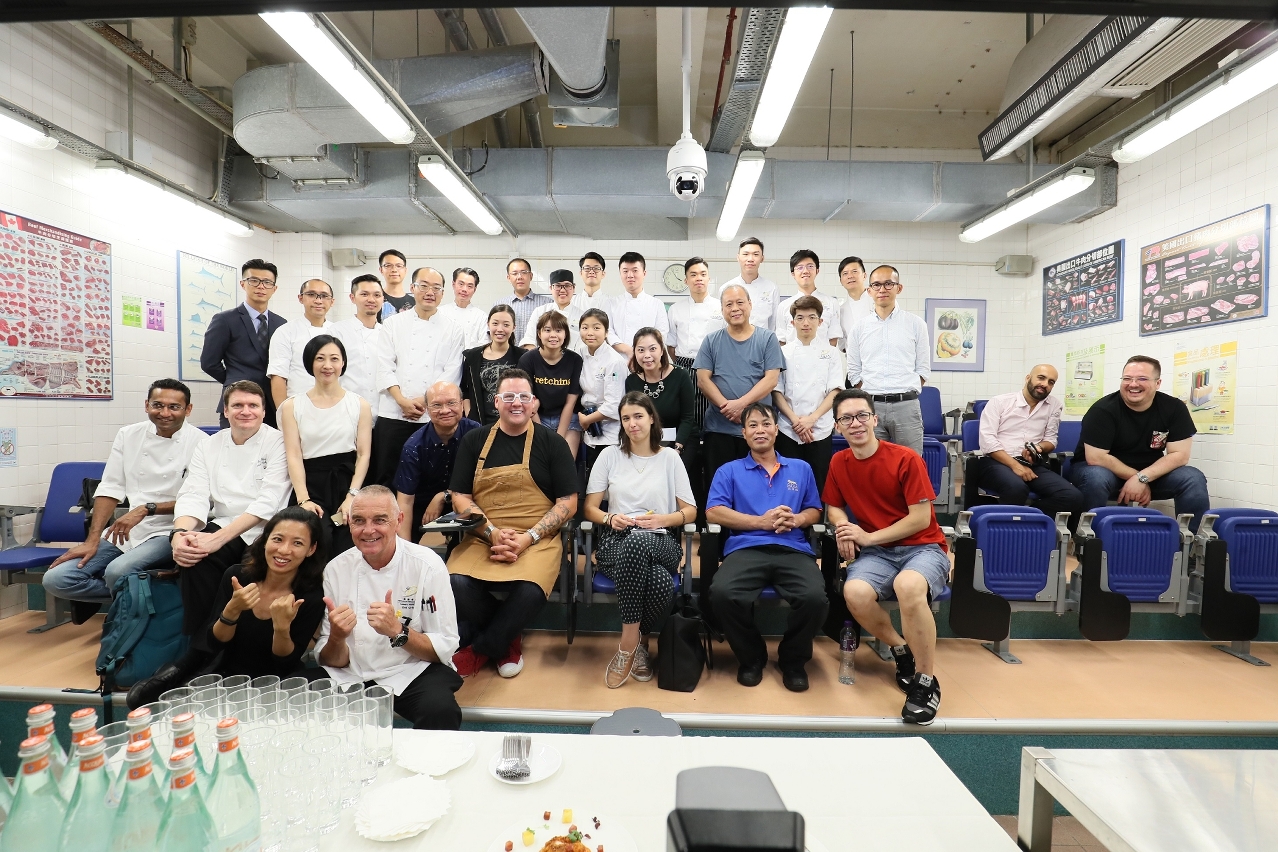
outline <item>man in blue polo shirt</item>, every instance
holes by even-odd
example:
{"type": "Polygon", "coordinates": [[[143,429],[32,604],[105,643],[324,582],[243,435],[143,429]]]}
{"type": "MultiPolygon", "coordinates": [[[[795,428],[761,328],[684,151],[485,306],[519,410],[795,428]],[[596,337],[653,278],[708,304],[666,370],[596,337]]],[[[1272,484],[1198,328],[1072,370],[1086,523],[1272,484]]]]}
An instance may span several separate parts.
{"type": "Polygon", "coordinates": [[[419,542],[423,534],[422,526],[451,511],[448,488],[461,438],[481,424],[463,417],[461,393],[457,385],[447,382],[439,382],[427,389],[425,396],[429,422],[410,436],[405,443],[393,482],[396,497],[403,515],[399,536],[415,543],[419,542]]]}
{"type": "Polygon", "coordinates": [[[760,684],[767,661],[767,648],[753,620],[752,608],[764,587],[771,584],[792,608],[778,651],[778,663],[786,689],[799,692],[809,688],[805,665],[811,659],[813,639],[823,623],[828,607],[823,580],[803,530],[820,520],[822,508],[813,473],[807,462],[778,455],[774,448],[778,429],[772,408],[756,402],[742,412],[742,433],[751,453],[746,457],[718,467],[710,488],[706,512],[708,521],[733,532],[723,542],[724,559],[712,579],[711,607],[739,663],[737,681],[746,687],[760,684]]]}

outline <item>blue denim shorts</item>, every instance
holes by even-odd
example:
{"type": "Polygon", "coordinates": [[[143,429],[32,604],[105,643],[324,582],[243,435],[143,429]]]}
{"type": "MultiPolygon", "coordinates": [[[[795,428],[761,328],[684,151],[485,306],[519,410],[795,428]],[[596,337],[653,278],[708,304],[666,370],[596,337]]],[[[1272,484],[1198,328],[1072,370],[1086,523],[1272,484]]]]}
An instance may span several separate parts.
{"type": "Polygon", "coordinates": [[[849,564],[846,580],[860,580],[869,584],[875,591],[879,600],[895,599],[894,580],[901,571],[908,570],[918,573],[927,581],[932,600],[936,599],[945,589],[951,568],[946,552],[937,544],[930,544],[888,547],[872,546],[860,549],[856,559],[849,564]]]}
{"type": "MultiPolygon", "coordinates": [[[[541,424],[553,430],[557,430],[561,417],[560,413],[549,416],[542,414],[540,417],[541,424]]],[[[582,432],[583,430],[579,422],[578,415],[573,413],[569,426],[570,431],[582,432]]]]}

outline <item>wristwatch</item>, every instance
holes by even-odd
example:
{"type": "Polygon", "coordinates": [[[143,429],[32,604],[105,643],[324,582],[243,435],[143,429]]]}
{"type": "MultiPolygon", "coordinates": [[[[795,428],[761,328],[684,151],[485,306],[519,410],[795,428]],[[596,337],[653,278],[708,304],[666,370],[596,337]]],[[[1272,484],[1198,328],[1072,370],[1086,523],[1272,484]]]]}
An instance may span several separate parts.
{"type": "Polygon", "coordinates": [[[354,489],[349,489],[348,494],[353,497],[355,496],[359,496],[359,494],[358,490],[354,489]]]}
{"type": "Polygon", "coordinates": [[[145,503],[146,512],[148,517],[156,514],[158,507],[156,503],[152,502],[145,503]]]}
{"type": "Polygon", "coordinates": [[[1148,484],[1150,481],[1149,477],[1143,473],[1139,473],[1137,478],[1140,483],[1144,484],[1148,484]]]}
{"type": "Polygon", "coordinates": [[[407,644],[409,637],[409,627],[406,619],[401,632],[389,640],[392,648],[400,648],[407,644]]]}
{"type": "Polygon", "coordinates": [[[529,528],[526,532],[529,536],[534,544],[540,541],[541,537],[535,528],[529,528]]]}

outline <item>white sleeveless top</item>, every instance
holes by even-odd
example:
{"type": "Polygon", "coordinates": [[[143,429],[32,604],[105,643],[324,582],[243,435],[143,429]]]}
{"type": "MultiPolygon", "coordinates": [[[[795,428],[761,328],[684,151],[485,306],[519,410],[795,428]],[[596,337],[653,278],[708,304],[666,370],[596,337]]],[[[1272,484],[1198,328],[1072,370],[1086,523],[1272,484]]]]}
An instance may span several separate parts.
{"type": "Polygon", "coordinates": [[[361,396],[347,390],[336,405],[326,409],[317,408],[306,393],[294,396],[294,417],[298,428],[304,459],[355,451],[360,409],[361,396]]]}

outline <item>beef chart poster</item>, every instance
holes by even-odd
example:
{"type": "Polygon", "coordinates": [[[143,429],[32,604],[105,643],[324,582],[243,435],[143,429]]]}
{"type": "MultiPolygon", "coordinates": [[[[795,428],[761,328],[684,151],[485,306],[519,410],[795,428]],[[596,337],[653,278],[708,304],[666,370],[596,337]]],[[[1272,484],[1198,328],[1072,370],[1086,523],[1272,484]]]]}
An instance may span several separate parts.
{"type": "Polygon", "coordinates": [[[1265,205],[1210,225],[1143,247],[1140,256],[1141,315],[1140,335],[1150,335],[1265,316],[1267,312],[1267,286],[1269,206],[1265,205]]]}
{"type": "Polygon", "coordinates": [[[1122,283],[1124,242],[1120,240],[1043,268],[1043,336],[1122,320],[1122,283]]]}
{"type": "Polygon", "coordinates": [[[111,399],[113,391],[111,313],[111,245],[16,215],[0,211],[0,396],[42,398],[111,399]]]}

